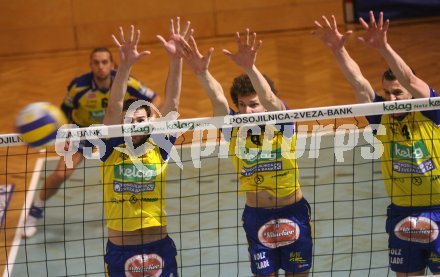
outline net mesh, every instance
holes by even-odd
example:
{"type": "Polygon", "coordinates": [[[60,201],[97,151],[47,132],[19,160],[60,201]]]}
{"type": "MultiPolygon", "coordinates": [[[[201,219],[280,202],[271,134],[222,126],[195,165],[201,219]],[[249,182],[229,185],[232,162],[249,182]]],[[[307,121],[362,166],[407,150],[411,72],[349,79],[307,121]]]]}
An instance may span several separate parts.
{"type": "MultiPolygon", "coordinates": [[[[395,112],[399,108],[391,109],[382,104],[360,105],[322,108],[208,119],[189,119],[157,124],[157,131],[179,131],[179,137],[174,146],[180,161],[171,158],[168,171],[166,197],[169,236],[174,240],[178,253],[177,258],[180,276],[251,276],[247,241],[242,225],[241,217],[245,203],[244,195],[238,194],[239,179],[230,161],[227,143],[217,127],[237,127],[251,123],[261,125],[274,119],[279,123],[297,121],[296,131],[297,137],[296,151],[300,175],[300,184],[304,195],[311,205],[313,232],[313,266],[310,271],[312,276],[386,276],[391,274],[388,265],[387,235],[385,231],[386,208],[390,201],[385,191],[380,168],[380,156],[371,155],[375,147],[367,138],[373,134],[362,115],[395,112]],[[193,129],[198,126],[208,130],[203,131],[193,129]]],[[[34,195],[39,192],[46,177],[54,171],[59,157],[53,147],[40,151],[26,147],[16,134],[0,135],[1,184],[15,184],[11,202],[7,193],[1,194],[3,225],[1,261],[5,276],[102,276],[105,272],[104,257],[107,239],[103,202],[102,182],[99,172],[99,160],[90,158],[84,160],[77,168],[71,178],[65,181],[58,193],[47,202],[44,216],[38,223],[38,231],[35,236],[25,239],[20,236],[25,214],[29,211],[34,195]]],[[[420,110],[432,108],[427,100],[398,101],[411,104],[410,110],[420,110]]],[[[125,129],[115,125],[107,132],[93,133],[103,137],[123,135],[125,129]]],[[[130,134],[146,132],[145,125],[127,125],[130,134]]],[[[83,129],[92,132],[101,127],[83,129]]]]}

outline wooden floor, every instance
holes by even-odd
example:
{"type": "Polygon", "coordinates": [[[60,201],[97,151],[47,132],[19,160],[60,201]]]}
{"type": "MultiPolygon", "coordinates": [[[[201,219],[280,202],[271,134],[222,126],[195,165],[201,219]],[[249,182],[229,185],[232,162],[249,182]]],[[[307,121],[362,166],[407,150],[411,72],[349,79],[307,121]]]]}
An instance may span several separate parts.
{"type": "MultiPolygon", "coordinates": [[[[281,97],[291,109],[356,103],[352,90],[341,74],[331,54],[318,39],[311,35],[309,30],[259,34],[259,38],[264,41],[257,58],[257,65],[261,71],[271,77],[277,86],[281,97]]],[[[0,57],[0,133],[15,133],[14,126],[15,116],[21,108],[30,103],[40,101],[48,101],[58,105],[63,99],[66,92],[66,87],[72,78],[88,71],[89,52],[79,51],[42,54],[29,56],[9,57],[0,57]]],[[[392,23],[389,33],[389,40],[392,46],[417,73],[423,79],[435,88],[440,91],[440,18],[427,21],[392,23]]],[[[24,155],[27,151],[23,146],[0,150],[0,183],[14,183],[16,187],[4,227],[0,232],[0,261],[7,260],[6,251],[14,235],[19,216],[24,203],[24,193],[33,169],[35,159],[42,154],[24,155]]],[[[141,49],[151,50],[152,54],[134,67],[133,74],[162,96],[168,67],[167,56],[158,43],[153,45],[142,45],[141,49]]],[[[224,48],[234,51],[236,47],[232,36],[199,41],[199,48],[204,54],[210,46],[216,48],[210,66],[211,72],[223,86],[228,95],[232,79],[242,72],[220,52],[224,48]]],[[[183,79],[183,85],[180,114],[182,118],[204,117],[211,115],[211,105],[193,74],[185,68],[183,79]]],[[[352,37],[348,43],[347,48],[359,65],[366,77],[377,91],[381,91],[381,75],[387,66],[378,54],[359,43],[352,37]]],[[[5,265],[1,262],[0,273],[5,265]]],[[[361,31],[356,31],[354,36],[359,35],[361,31]]]]}

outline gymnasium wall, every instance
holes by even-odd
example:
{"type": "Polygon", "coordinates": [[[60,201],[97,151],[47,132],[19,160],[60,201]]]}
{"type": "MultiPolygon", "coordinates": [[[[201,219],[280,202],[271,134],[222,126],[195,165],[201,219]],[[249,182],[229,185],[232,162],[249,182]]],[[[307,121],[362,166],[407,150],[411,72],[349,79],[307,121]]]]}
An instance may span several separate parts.
{"type": "Polygon", "coordinates": [[[195,29],[197,37],[212,37],[228,35],[248,27],[258,32],[269,31],[299,29],[311,27],[311,22],[322,14],[335,14],[338,22],[342,22],[343,10],[341,0],[188,0],[37,0],[0,0],[0,56],[88,49],[98,46],[106,46],[113,45],[110,36],[120,25],[125,26],[133,24],[143,31],[142,43],[156,41],[155,34],[168,34],[168,22],[171,17],[179,16],[184,20],[191,20],[195,29]]]}

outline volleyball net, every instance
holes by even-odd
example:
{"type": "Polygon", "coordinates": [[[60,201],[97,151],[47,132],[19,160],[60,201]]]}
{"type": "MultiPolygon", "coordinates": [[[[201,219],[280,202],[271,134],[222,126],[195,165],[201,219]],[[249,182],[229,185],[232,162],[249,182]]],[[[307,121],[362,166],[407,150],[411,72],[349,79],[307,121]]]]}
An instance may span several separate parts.
{"type": "MultiPolygon", "coordinates": [[[[387,237],[385,230],[386,208],[391,202],[385,191],[380,166],[381,148],[364,116],[436,109],[440,104],[440,97],[393,102],[338,106],[211,118],[181,119],[166,116],[157,122],[64,129],[58,132],[59,144],[39,151],[27,147],[17,134],[0,135],[1,184],[15,184],[14,194],[0,194],[1,202],[10,204],[1,206],[3,216],[1,262],[4,276],[101,276],[105,274],[104,257],[107,239],[106,221],[103,211],[103,187],[99,169],[99,152],[91,151],[69,179],[65,181],[58,193],[47,202],[44,217],[39,222],[37,234],[30,238],[21,238],[20,231],[35,194],[39,192],[45,179],[53,172],[60,157],[66,160],[77,150],[75,144],[83,139],[93,140],[130,135],[171,133],[178,137],[170,154],[165,197],[169,234],[176,244],[180,276],[251,276],[247,242],[241,219],[245,203],[244,195],[238,193],[240,172],[235,171],[229,158],[237,153],[230,153],[224,130],[235,128],[248,130],[257,127],[295,122],[296,146],[295,154],[298,164],[301,189],[311,208],[313,247],[313,265],[310,271],[312,276],[383,276],[389,275],[387,237]],[[65,141],[71,141],[69,149],[65,149],[65,141]]],[[[133,197],[132,201],[142,201],[141,197],[133,197]]],[[[292,259],[301,258],[292,252],[292,259]]],[[[257,165],[253,172],[261,170],[257,165]]]]}

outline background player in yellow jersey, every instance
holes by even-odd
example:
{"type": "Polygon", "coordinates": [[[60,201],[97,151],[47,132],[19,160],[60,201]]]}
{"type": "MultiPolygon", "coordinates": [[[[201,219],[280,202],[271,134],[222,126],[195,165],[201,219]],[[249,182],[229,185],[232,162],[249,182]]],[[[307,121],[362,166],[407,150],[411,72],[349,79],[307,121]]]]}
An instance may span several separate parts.
{"type": "MultiPolygon", "coordinates": [[[[177,276],[177,263],[175,257],[177,253],[174,243],[167,233],[167,224],[165,208],[165,191],[168,157],[175,138],[170,136],[168,145],[160,145],[163,141],[155,139],[161,136],[165,139],[166,135],[160,134],[128,136],[104,140],[105,146],[104,155],[101,159],[101,174],[103,178],[104,190],[104,208],[108,230],[108,239],[105,260],[109,276],[162,276],[166,277],[177,276]]],[[[137,52],[137,45],[139,41],[140,31],[135,32],[132,25],[130,36],[125,37],[121,27],[119,39],[113,38],[119,50],[121,62],[111,89],[108,108],[105,115],[103,123],[107,125],[122,124],[124,117],[124,110],[128,108],[127,103],[124,99],[131,66],[150,52],[137,52]]],[[[171,37],[169,41],[159,37],[170,56],[169,71],[165,88],[165,99],[164,104],[160,111],[162,115],[166,115],[170,112],[178,109],[181,88],[182,60],[177,54],[176,41],[181,38],[179,27],[179,18],[176,23],[176,29],[171,21],[171,37]]],[[[125,116],[131,119],[132,124],[148,121],[151,116],[150,106],[142,105],[130,113],[130,108],[125,116]]],[[[188,22],[183,34],[188,32],[189,26],[188,22]]]]}
{"type": "MultiPolygon", "coordinates": [[[[286,270],[286,276],[307,276],[312,263],[312,244],[310,220],[310,207],[302,194],[298,180],[298,169],[295,157],[296,136],[293,122],[288,124],[256,126],[223,131],[226,140],[230,143],[229,154],[240,180],[240,192],[246,194],[246,205],[242,216],[244,229],[246,233],[253,274],[260,276],[277,276],[279,269],[286,270]]],[[[246,75],[240,75],[234,79],[231,90],[231,97],[240,114],[260,113],[267,111],[278,111],[287,109],[285,103],[278,98],[273,82],[259,71],[255,65],[256,57],[261,41],[256,42],[256,34],[250,35],[247,29],[243,40],[236,34],[238,50],[235,54],[223,49],[224,54],[245,71],[246,75]]],[[[209,49],[207,56],[201,56],[194,39],[191,35],[188,45],[183,42],[186,49],[184,60],[195,74],[211,100],[215,116],[235,114],[230,108],[220,85],[209,72],[208,68],[213,49],[209,49]]]]}
{"type": "MultiPolygon", "coordinates": [[[[386,229],[389,235],[389,247],[390,267],[399,276],[414,276],[423,275],[427,265],[433,273],[440,273],[440,241],[438,237],[440,220],[440,132],[439,128],[440,120],[440,110],[435,110],[408,113],[404,111],[392,114],[369,116],[367,118],[371,124],[381,124],[386,130],[377,129],[376,137],[381,141],[384,147],[384,152],[381,158],[382,162],[382,172],[387,192],[391,198],[392,204],[388,207],[386,229]]],[[[376,94],[369,82],[363,76],[359,67],[349,55],[344,46],[346,40],[352,32],[348,31],[343,34],[339,33],[334,15],[330,23],[324,15],[321,23],[314,21],[317,28],[316,33],[335,56],[337,62],[343,73],[356,92],[357,100],[362,103],[402,100],[408,100],[414,98],[436,97],[437,93],[422,80],[416,76],[410,68],[392,48],[387,40],[389,21],[384,21],[381,12],[377,23],[372,11],[370,14],[370,23],[368,24],[362,19],[359,19],[366,32],[365,37],[358,37],[361,42],[378,51],[391,68],[384,73],[382,78],[383,96],[376,94]]]]}
{"type": "MultiPolygon", "coordinates": [[[[76,78],[69,84],[67,94],[62,104],[62,109],[70,122],[80,127],[85,127],[95,124],[101,124],[107,107],[110,88],[115,77],[114,62],[111,52],[106,48],[95,48],[90,55],[90,64],[91,72],[87,73],[76,78]]],[[[73,164],[73,168],[66,168],[64,160],[60,159],[56,169],[53,173],[46,178],[44,186],[35,197],[34,201],[26,220],[26,224],[22,234],[27,237],[33,236],[37,230],[37,220],[43,217],[45,202],[55,195],[62,183],[71,176],[78,165],[83,159],[82,147],[85,145],[92,146],[84,142],[80,147],[80,152],[73,154],[72,158],[73,164]]],[[[150,102],[158,108],[161,101],[158,95],[139,81],[130,75],[127,86],[127,93],[124,99],[142,99],[150,102]]]]}

